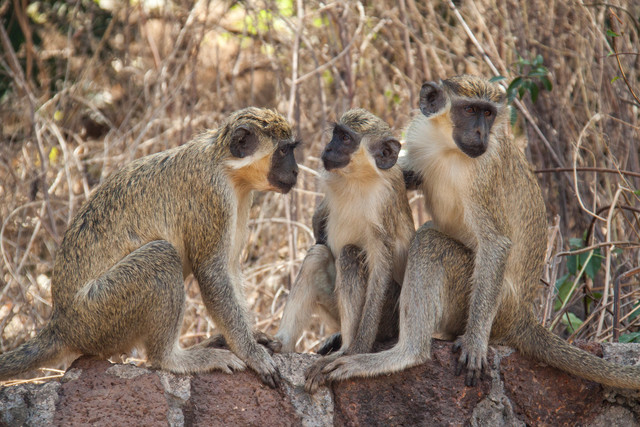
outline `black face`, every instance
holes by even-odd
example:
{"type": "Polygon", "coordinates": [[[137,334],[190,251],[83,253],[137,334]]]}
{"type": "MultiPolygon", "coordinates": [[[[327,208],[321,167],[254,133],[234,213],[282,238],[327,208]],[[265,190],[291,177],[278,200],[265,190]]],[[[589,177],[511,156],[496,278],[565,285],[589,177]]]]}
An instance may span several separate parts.
{"type": "Polygon", "coordinates": [[[358,148],[360,144],[361,137],[350,129],[339,123],[334,126],[332,139],[325,148],[321,156],[324,166],[327,171],[334,169],[343,168],[349,164],[351,156],[358,148]]]}
{"type": "Polygon", "coordinates": [[[295,148],[300,142],[281,141],[272,156],[270,170],[267,178],[270,184],[284,193],[288,193],[297,182],[298,166],[295,159],[294,152],[295,148]]]}
{"type": "Polygon", "coordinates": [[[453,124],[453,139],[460,150],[470,157],[475,158],[485,153],[487,149],[491,127],[495,119],[496,113],[496,109],[491,103],[480,101],[460,101],[452,104],[451,109],[451,116],[453,124]]]}
{"type": "MultiPolygon", "coordinates": [[[[451,105],[450,115],[453,127],[453,139],[459,149],[469,157],[475,158],[481,155],[487,150],[490,131],[497,112],[495,105],[487,101],[462,99],[453,101],[451,105]]],[[[419,105],[422,113],[427,117],[437,113],[445,107],[447,100],[447,96],[441,86],[433,82],[427,82],[421,88],[419,105]]]]}

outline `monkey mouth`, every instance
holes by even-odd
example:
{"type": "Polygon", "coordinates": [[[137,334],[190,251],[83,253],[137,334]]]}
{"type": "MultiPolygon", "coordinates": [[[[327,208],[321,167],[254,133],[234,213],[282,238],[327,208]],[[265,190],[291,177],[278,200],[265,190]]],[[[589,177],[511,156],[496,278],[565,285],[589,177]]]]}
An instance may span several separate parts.
{"type": "Polygon", "coordinates": [[[459,148],[463,153],[472,158],[476,158],[480,156],[485,153],[487,149],[486,145],[482,144],[474,144],[470,145],[462,144],[457,144],[459,148]]]}
{"type": "Polygon", "coordinates": [[[346,167],[349,163],[349,160],[345,161],[336,161],[330,160],[326,158],[323,158],[323,163],[325,170],[329,171],[346,167]]]}
{"type": "Polygon", "coordinates": [[[286,194],[295,186],[296,182],[290,183],[292,182],[278,181],[277,181],[275,186],[278,192],[283,193],[281,194],[286,194]]]}

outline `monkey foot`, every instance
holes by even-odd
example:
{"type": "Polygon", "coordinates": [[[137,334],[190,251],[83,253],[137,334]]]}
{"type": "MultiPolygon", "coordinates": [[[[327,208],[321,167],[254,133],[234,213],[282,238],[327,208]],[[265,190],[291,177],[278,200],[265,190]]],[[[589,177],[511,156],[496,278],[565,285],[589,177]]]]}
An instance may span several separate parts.
{"type": "Polygon", "coordinates": [[[261,346],[257,346],[255,351],[250,352],[250,357],[245,361],[247,365],[257,373],[263,383],[272,388],[276,388],[279,387],[281,380],[279,369],[272,358],[267,352],[265,348],[261,346]]]}
{"type": "Polygon", "coordinates": [[[341,356],[343,354],[341,353],[334,353],[324,357],[314,362],[307,370],[305,374],[306,381],[305,382],[305,389],[308,393],[312,394],[316,392],[320,386],[326,385],[329,381],[328,376],[323,372],[325,368],[341,356]]]}
{"type": "Polygon", "coordinates": [[[476,386],[487,366],[487,349],[478,348],[482,346],[467,343],[466,335],[461,336],[463,337],[458,338],[454,344],[453,349],[455,353],[460,353],[456,366],[455,374],[459,376],[462,372],[466,367],[465,384],[467,386],[476,386]]]}
{"type": "Polygon", "coordinates": [[[327,355],[337,351],[341,348],[342,344],[342,337],[340,332],[338,332],[333,334],[324,341],[319,348],[316,353],[322,355],[327,355]]]}

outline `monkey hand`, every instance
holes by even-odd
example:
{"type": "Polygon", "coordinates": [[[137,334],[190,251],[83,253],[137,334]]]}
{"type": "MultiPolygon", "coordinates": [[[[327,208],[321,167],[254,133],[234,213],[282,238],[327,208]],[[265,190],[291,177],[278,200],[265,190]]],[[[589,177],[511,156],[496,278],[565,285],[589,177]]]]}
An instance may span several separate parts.
{"type": "Polygon", "coordinates": [[[466,366],[465,386],[475,386],[485,370],[487,366],[487,344],[483,344],[466,333],[458,338],[454,344],[453,349],[455,353],[460,353],[456,366],[455,374],[460,375],[466,366]]]}
{"type": "Polygon", "coordinates": [[[337,352],[327,356],[325,356],[317,360],[306,370],[305,377],[306,378],[305,385],[305,389],[308,393],[313,394],[317,391],[319,387],[325,385],[329,382],[327,375],[323,372],[325,368],[341,356],[343,352],[337,352]]]}
{"type": "Polygon", "coordinates": [[[338,351],[342,345],[342,336],[340,332],[338,332],[333,334],[324,341],[319,348],[316,353],[322,355],[326,355],[330,353],[338,351]]]}
{"type": "Polygon", "coordinates": [[[279,387],[281,380],[280,372],[275,362],[264,347],[256,345],[254,349],[250,352],[248,357],[244,360],[247,365],[257,373],[263,383],[272,388],[276,388],[279,387]]]}

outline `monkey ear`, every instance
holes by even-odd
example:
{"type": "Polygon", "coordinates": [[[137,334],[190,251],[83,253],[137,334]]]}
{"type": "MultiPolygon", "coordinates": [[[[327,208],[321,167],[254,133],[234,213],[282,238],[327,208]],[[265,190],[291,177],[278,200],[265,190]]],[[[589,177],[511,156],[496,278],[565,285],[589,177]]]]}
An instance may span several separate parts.
{"type": "Polygon", "coordinates": [[[420,109],[423,114],[428,117],[438,112],[444,108],[446,101],[445,95],[443,89],[435,82],[427,82],[422,85],[420,93],[419,104],[420,109]]]}
{"type": "Polygon", "coordinates": [[[256,150],[259,142],[257,137],[249,127],[245,126],[239,126],[234,131],[231,137],[230,148],[231,153],[234,157],[241,158],[247,157],[253,154],[256,150]]]}
{"type": "Polygon", "coordinates": [[[379,169],[385,170],[390,168],[396,164],[401,146],[399,142],[392,138],[382,140],[375,144],[372,154],[379,169]]]}

